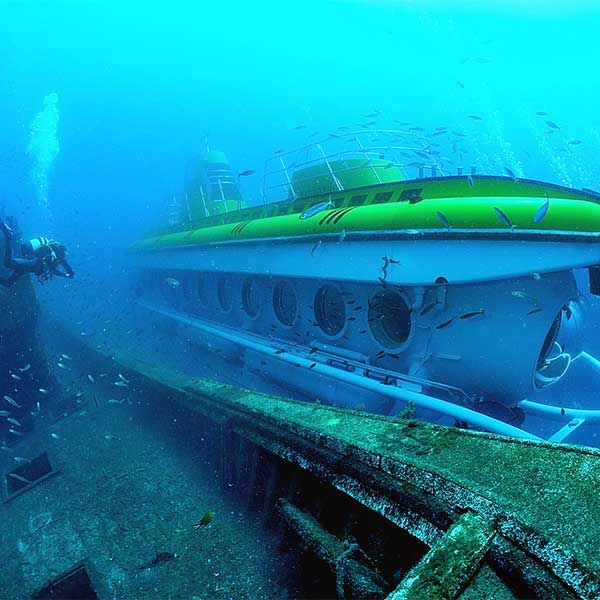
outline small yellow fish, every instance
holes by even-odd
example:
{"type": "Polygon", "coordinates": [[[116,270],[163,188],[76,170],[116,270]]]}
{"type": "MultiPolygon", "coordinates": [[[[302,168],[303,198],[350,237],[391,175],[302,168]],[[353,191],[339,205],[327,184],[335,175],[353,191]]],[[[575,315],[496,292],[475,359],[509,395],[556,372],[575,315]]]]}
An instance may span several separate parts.
{"type": "Polygon", "coordinates": [[[55,439],[61,439],[61,436],[60,435],[55,433],[51,433],[51,436],[55,439]]]}
{"type": "Polygon", "coordinates": [[[11,377],[16,380],[19,381],[21,381],[21,377],[15,374],[11,373],[11,377]]]}
{"type": "Polygon", "coordinates": [[[193,526],[195,530],[201,529],[202,528],[206,526],[212,522],[215,513],[211,511],[209,511],[193,526]]]}
{"type": "Polygon", "coordinates": [[[94,377],[90,374],[88,374],[87,377],[91,383],[95,383],[95,381],[94,377]]]}
{"type": "Polygon", "coordinates": [[[44,388],[39,388],[39,390],[38,390],[41,394],[46,395],[49,393],[49,390],[48,390],[44,388]]]}
{"type": "Polygon", "coordinates": [[[21,372],[25,372],[29,370],[31,368],[31,364],[26,364],[26,365],[22,367],[19,369],[21,372]]]}

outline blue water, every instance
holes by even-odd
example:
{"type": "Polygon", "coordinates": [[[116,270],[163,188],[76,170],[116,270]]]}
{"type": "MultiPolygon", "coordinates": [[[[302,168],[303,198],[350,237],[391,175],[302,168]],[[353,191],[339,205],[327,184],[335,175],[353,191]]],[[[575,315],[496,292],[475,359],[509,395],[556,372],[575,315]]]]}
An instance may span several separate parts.
{"type": "MultiPolygon", "coordinates": [[[[55,281],[41,291],[42,303],[90,322],[95,314],[119,316],[127,311],[125,247],[150,228],[165,221],[170,197],[181,191],[186,167],[210,145],[226,151],[235,170],[255,169],[258,174],[241,180],[248,203],[260,202],[261,165],[277,149],[302,145],[315,130],[326,133],[341,125],[360,122],[376,112],[377,127],[392,127],[394,120],[407,121],[428,131],[440,126],[464,133],[464,151],[454,166],[475,164],[481,172],[503,174],[506,167],[521,177],[537,178],[573,187],[599,188],[600,128],[597,123],[597,95],[600,90],[597,35],[600,8],[591,2],[532,2],[527,10],[515,1],[484,7],[465,2],[272,2],[215,4],[175,3],[57,2],[2,2],[0,8],[0,209],[17,216],[26,236],[50,233],[67,243],[77,278],[72,282],[55,281]],[[48,210],[40,210],[39,189],[32,180],[33,158],[27,152],[33,119],[42,109],[45,96],[58,94],[60,150],[48,172],[48,210]]],[[[593,373],[569,383],[588,399],[595,395],[598,385],[593,373]]],[[[598,351],[596,320],[592,317],[587,350],[598,351]]]]}

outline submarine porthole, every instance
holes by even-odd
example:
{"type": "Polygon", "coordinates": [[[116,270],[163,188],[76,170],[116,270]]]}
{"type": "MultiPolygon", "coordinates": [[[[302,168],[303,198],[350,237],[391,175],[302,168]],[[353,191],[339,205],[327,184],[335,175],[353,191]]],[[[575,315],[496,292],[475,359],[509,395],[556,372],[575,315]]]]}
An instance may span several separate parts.
{"type": "Polygon", "coordinates": [[[554,347],[554,344],[557,338],[562,318],[562,309],[552,323],[542,345],[536,368],[538,370],[543,367],[550,354],[554,347]]]}
{"type": "Polygon", "coordinates": [[[178,305],[180,297],[179,292],[180,281],[178,277],[166,272],[164,273],[161,286],[162,297],[165,303],[170,306],[178,305]]]}
{"type": "Polygon", "coordinates": [[[217,289],[217,294],[220,306],[223,311],[227,312],[231,309],[232,305],[233,291],[233,286],[230,278],[223,277],[218,280],[217,289]]]}
{"type": "Polygon", "coordinates": [[[273,306],[276,317],[283,325],[292,326],[297,316],[297,299],[294,289],[290,283],[284,281],[276,284],[273,291],[273,306]]]}
{"type": "Polygon", "coordinates": [[[251,279],[246,279],[242,286],[242,306],[244,310],[249,316],[254,318],[258,315],[260,307],[260,292],[255,280],[251,279]]]}
{"type": "Polygon", "coordinates": [[[198,299],[201,304],[205,306],[208,304],[208,298],[206,286],[206,276],[202,273],[198,273],[196,281],[196,290],[198,299]]]}
{"type": "Polygon", "coordinates": [[[385,290],[374,295],[369,302],[368,320],[370,329],[373,336],[381,345],[387,348],[397,348],[407,341],[411,332],[411,309],[405,300],[399,293],[385,290]]]}
{"type": "Polygon", "coordinates": [[[314,304],[315,320],[323,332],[330,336],[334,336],[340,333],[344,327],[346,320],[346,312],[344,299],[338,289],[332,285],[327,284],[323,286],[317,291],[314,304]]]}

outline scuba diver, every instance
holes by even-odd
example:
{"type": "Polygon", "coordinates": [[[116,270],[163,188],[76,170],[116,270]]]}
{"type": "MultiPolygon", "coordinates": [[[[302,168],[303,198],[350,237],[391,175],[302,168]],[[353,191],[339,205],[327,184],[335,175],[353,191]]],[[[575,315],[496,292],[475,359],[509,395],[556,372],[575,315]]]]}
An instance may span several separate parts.
{"type": "Polygon", "coordinates": [[[69,278],[74,277],[74,271],[66,260],[66,247],[54,240],[42,237],[35,238],[21,245],[22,257],[13,257],[12,246],[13,230],[0,218],[0,229],[4,234],[5,239],[4,250],[4,266],[14,272],[8,277],[4,278],[0,277],[0,285],[11,287],[19,278],[28,273],[36,274],[40,282],[46,281],[54,275],[69,278]]]}

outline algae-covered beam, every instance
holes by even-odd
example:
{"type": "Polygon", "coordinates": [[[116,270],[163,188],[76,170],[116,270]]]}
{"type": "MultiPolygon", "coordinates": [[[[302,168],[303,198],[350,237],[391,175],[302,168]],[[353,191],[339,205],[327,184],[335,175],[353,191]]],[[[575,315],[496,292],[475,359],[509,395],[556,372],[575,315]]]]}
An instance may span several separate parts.
{"type": "Polygon", "coordinates": [[[329,565],[336,576],[337,590],[339,597],[366,598],[382,598],[387,585],[384,579],[357,558],[364,556],[356,544],[341,540],[323,529],[315,518],[311,515],[299,509],[281,497],[278,502],[278,507],[283,518],[287,524],[300,538],[305,548],[329,565]]]}
{"type": "Polygon", "coordinates": [[[405,577],[397,588],[385,600],[429,600],[433,598],[440,600],[453,600],[466,588],[482,562],[492,542],[495,532],[491,524],[476,514],[467,512],[460,517],[426,555],[405,577]]]}

